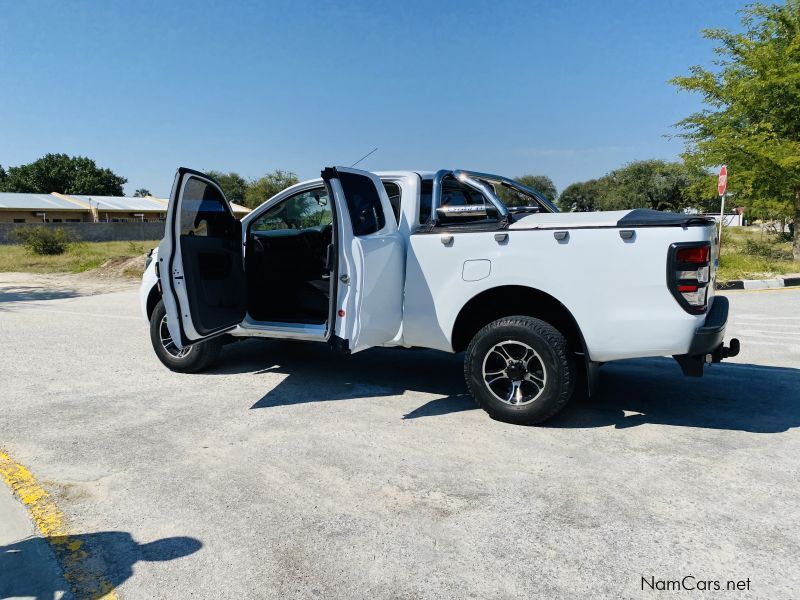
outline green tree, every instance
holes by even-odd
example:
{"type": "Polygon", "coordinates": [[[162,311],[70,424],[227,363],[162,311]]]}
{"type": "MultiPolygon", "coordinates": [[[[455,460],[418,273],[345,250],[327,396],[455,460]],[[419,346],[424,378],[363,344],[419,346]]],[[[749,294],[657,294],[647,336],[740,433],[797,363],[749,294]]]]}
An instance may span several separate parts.
{"type": "Polygon", "coordinates": [[[48,193],[55,192],[69,194],[107,195],[116,196],[123,196],[123,185],[127,182],[126,178],[117,175],[109,169],[97,167],[95,161],[85,157],[74,157],[63,154],[49,154],[31,163],[9,168],[6,175],[0,183],[3,192],[48,193]]]}
{"type": "Polygon", "coordinates": [[[244,200],[244,205],[250,208],[254,208],[286,188],[299,182],[298,178],[293,172],[285,171],[279,169],[268,173],[256,180],[250,182],[245,193],[244,200]]]}
{"type": "Polygon", "coordinates": [[[705,188],[699,183],[707,182],[709,175],[702,169],[681,163],[652,159],[632,162],[612,171],[601,178],[573,184],[567,187],[559,197],[558,203],[562,210],[570,211],[617,210],[639,208],[678,211],[688,208],[700,208],[700,200],[709,196],[703,196],[705,188]]]}
{"type": "Polygon", "coordinates": [[[142,197],[151,196],[151,194],[149,190],[145,188],[140,188],[135,191],[134,196],[135,197],[142,197]]]}
{"type": "Polygon", "coordinates": [[[650,208],[656,210],[679,211],[692,205],[695,198],[688,190],[695,180],[704,174],[701,170],[694,169],[682,163],[652,159],[632,162],[607,174],[603,183],[600,204],[602,210],[613,210],[637,208],[650,208]]]}
{"type": "MultiPolygon", "coordinates": [[[[702,212],[711,213],[719,213],[721,201],[717,191],[718,175],[707,171],[690,166],[690,168],[695,175],[685,190],[688,205],[702,212]]],[[[727,206],[732,208],[732,203],[727,206]]]]}
{"type": "Polygon", "coordinates": [[[729,171],[729,190],[736,194],[737,202],[753,202],[766,199],[783,204],[794,219],[793,256],[800,260],[800,0],[787,0],[782,4],[765,5],[756,3],[741,10],[743,33],[734,33],[721,29],[704,29],[703,36],[718,43],[714,70],[698,66],[690,67],[689,75],[673,78],[672,83],[681,89],[700,94],[707,108],[689,116],[677,124],[686,143],[686,159],[706,168],[726,163],[729,171]]]}
{"type": "Polygon", "coordinates": [[[791,222],[793,209],[792,204],[778,200],[766,198],[752,198],[747,203],[745,217],[750,220],[759,219],[766,221],[779,221],[781,225],[781,232],[784,229],[787,221],[791,222]]]}
{"type": "Polygon", "coordinates": [[[602,191],[602,183],[598,178],[584,182],[573,183],[562,191],[558,198],[558,206],[562,211],[573,212],[589,212],[601,209],[599,207],[601,201],[602,191]]]}
{"type": "Polygon", "coordinates": [[[232,171],[227,173],[213,170],[205,173],[216,180],[220,185],[228,201],[239,204],[243,204],[245,200],[245,194],[249,184],[246,179],[237,173],[232,171]]]}
{"type": "Polygon", "coordinates": [[[539,192],[546,197],[552,202],[555,202],[558,196],[557,189],[551,178],[546,175],[525,175],[515,178],[516,181],[539,192]]]}
{"type": "Polygon", "coordinates": [[[4,168],[0,164],[0,191],[3,191],[4,187],[4,183],[7,178],[7,173],[4,168]]]}

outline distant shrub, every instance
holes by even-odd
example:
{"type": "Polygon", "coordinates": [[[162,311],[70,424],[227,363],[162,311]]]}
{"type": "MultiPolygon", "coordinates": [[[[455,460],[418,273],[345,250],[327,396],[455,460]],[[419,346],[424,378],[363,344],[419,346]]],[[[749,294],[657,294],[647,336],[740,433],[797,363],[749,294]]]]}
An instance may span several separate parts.
{"type": "Polygon", "coordinates": [[[736,241],[732,231],[727,227],[723,227],[721,234],[721,243],[726,246],[736,241]]]}
{"type": "Polygon", "coordinates": [[[778,243],[769,241],[765,242],[747,239],[742,248],[742,253],[746,255],[776,260],[791,260],[791,253],[786,251],[778,243]]]}
{"type": "Polygon", "coordinates": [[[22,228],[17,231],[16,235],[27,249],[37,255],[58,255],[63,254],[74,240],[70,234],[64,229],[58,228],[53,229],[42,226],[28,228],[22,228]]]}
{"type": "Polygon", "coordinates": [[[128,252],[131,254],[145,254],[145,249],[144,245],[135,243],[132,241],[128,241],[128,252]]]}

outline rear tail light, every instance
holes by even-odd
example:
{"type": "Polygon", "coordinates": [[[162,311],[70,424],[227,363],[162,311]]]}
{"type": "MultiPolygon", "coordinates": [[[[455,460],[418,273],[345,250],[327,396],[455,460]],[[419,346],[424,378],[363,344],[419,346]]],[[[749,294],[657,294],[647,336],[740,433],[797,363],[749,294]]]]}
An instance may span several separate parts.
{"type": "Polygon", "coordinates": [[[710,280],[711,248],[709,242],[691,242],[689,243],[675,243],[670,246],[667,268],[667,281],[669,289],[680,305],[688,312],[692,314],[701,314],[707,311],[707,290],[710,280]]]}
{"type": "Polygon", "coordinates": [[[708,264],[710,257],[710,246],[707,242],[700,246],[694,246],[680,247],[676,248],[676,260],[680,262],[696,264],[708,264]]]}
{"type": "Polygon", "coordinates": [[[678,272],[678,278],[682,280],[696,280],[702,283],[709,283],[710,269],[708,265],[695,270],[683,270],[678,272]]]}

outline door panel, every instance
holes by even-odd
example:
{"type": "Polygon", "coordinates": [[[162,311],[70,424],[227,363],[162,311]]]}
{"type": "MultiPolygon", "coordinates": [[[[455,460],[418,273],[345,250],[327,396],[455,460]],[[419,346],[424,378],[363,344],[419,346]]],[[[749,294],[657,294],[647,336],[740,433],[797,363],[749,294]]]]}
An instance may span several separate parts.
{"type": "Polygon", "coordinates": [[[222,191],[214,181],[201,173],[182,168],[178,171],[169,204],[165,235],[159,250],[159,271],[170,332],[173,338],[185,345],[232,328],[243,320],[246,313],[241,224],[234,215],[222,191]]]}
{"type": "Polygon", "coordinates": [[[351,353],[388,343],[399,334],[402,321],[404,270],[405,257],[403,240],[398,231],[388,196],[379,178],[372,173],[348,168],[338,167],[324,170],[322,174],[334,203],[336,222],[338,262],[337,309],[333,340],[340,344],[345,340],[351,353]]]}

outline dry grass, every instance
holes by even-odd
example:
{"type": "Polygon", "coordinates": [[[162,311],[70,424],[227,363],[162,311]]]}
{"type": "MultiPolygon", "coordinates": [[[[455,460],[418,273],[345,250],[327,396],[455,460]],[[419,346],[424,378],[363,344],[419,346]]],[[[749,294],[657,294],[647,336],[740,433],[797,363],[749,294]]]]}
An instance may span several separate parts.
{"type": "Polygon", "coordinates": [[[21,245],[0,245],[0,272],[65,273],[78,273],[100,268],[108,262],[108,266],[120,265],[119,275],[134,278],[141,276],[144,265],[144,256],[149,249],[157,246],[159,241],[145,241],[141,242],[82,242],[71,244],[64,254],[51,256],[42,256],[34,254],[21,245]],[[141,267],[136,266],[135,258],[141,258],[141,267]]]}
{"type": "Polygon", "coordinates": [[[792,259],[792,242],[779,240],[777,235],[764,232],[757,226],[751,227],[735,227],[724,229],[723,233],[718,280],[725,281],[740,279],[764,279],[791,273],[800,273],[800,262],[792,259]]]}

